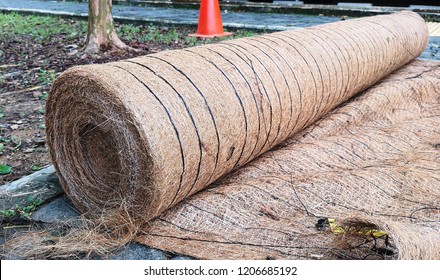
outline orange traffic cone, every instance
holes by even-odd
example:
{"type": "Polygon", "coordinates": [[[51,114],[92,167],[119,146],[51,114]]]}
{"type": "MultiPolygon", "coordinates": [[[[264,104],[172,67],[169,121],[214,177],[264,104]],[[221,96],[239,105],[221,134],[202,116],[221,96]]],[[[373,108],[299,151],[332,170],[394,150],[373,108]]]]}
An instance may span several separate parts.
{"type": "Polygon", "coordinates": [[[232,35],[232,33],[228,32],[224,32],[223,27],[220,11],[219,3],[218,0],[201,0],[200,11],[199,15],[198,28],[197,33],[188,35],[194,37],[206,38],[221,37],[232,35]]]}

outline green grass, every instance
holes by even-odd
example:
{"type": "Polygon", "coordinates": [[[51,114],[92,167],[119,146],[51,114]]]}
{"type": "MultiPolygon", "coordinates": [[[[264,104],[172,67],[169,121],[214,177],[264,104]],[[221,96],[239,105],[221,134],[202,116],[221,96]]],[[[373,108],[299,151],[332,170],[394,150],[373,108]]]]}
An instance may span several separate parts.
{"type": "Polygon", "coordinates": [[[194,46],[216,42],[224,41],[232,39],[242,38],[246,37],[250,37],[258,35],[256,32],[247,30],[236,30],[238,31],[234,32],[232,36],[222,37],[218,37],[211,39],[199,39],[195,37],[186,37],[185,40],[189,47],[194,46]]]}
{"type": "MultiPolygon", "coordinates": [[[[87,30],[87,20],[71,20],[53,16],[27,15],[23,15],[15,13],[0,13],[0,40],[9,37],[18,35],[29,36],[39,42],[48,42],[53,36],[60,35],[64,35],[70,38],[81,37],[85,37],[87,30]]],[[[179,27],[170,26],[168,27],[159,27],[154,25],[142,26],[131,24],[115,24],[117,34],[124,40],[129,41],[152,42],[162,44],[181,43],[185,43],[189,46],[193,46],[226,40],[234,38],[250,37],[256,35],[256,32],[245,30],[238,30],[231,36],[220,38],[202,40],[192,37],[187,36],[186,32],[182,33],[179,27]]],[[[51,72],[40,72],[41,82],[48,84],[53,77],[51,72]]],[[[196,27],[194,27],[194,32],[196,31],[196,27]]]]}
{"type": "Polygon", "coordinates": [[[189,37],[189,35],[186,39],[187,44],[190,46],[194,46],[198,45],[198,39],[195,37],[189,37]]]}
{"type": "Polygon", "coordinates": [[[31,168],[32,171],[37,171],[41,170],[41,167],[37,165],[33,165],[31,168]]]}
{"type": "Polygon", "coordinates": [[[116,31],[119,37],[128,41],[137,41],[144,42],[151,41],[157,43],[168,44],[172,42],[178,42],[181,38],[181,34],[173,27],[169,28],[162,28],[155,26],[151,25],[144,28],[130,24],[116,25],[116,31]]]}
{"type": "Polygon", "coordinates": [[[141,28],[132,24],[122,24],[124,25],[117,26],[116,29],[117,34],[122,38],[128,41],[130,41],[134,39],[137,39],[138,36],[141,32],[141,28]]]}
{"type": "MultiPolygon", "coordinates": [[[[142,30],[140,29],[134,30],[131,26],[128,30],[130,30],[129,35],[136,35],[131,37],[142,42],[148,42],[148,41],[162,44],[179,43],[185,43],[189,46],[194,46],[227,40],[236,38],[249,37],[257,35],[257,33],[252,31],[246,30],[239,30],[235,32],[232,36],[210,39],[199,39],[195,37],[190,37],[183,34],[175,27],[163,28],[151,25],[142,30]]],[[[127,31],[126,32],[123,27],[118,30],[119,33],[121,31],[123,38],[127,39],[127,31]]],[[[197,30],[194,28],[194,32],[197,30]]]]}
{"type": "Polygon", "coordinates": [[[41,42],[50,39],[52,36],[62,34],[69,36],[67,37],[85,36],[87,29],[87,21],[71,21],[57,17],[50,16],[28,15],[22,15],[15,13],[0,13],[0,39],[13,35],[26,35],[41,42]]]}
{"type": "Polygon", "coordinates": [[[180,36],[178,32],[174,28],[170,30],[169,30],[163,34],[162,35],[159,41],[161,43],[168,44],[174,42],[178,42],[180,38],[180,36]]]}
{"type": "MultiPolygon", "coordinates": [[[[40,71],[37,75],[37,81],[41,84],[45,85],[49,85],[52,84],[56,77],[56,74],[54,70],[50,70],[40,69],[40,71]]],[[[47,93],[46,96],[43,98],[42,99],[46,100],[47,96],[47,93]]]]}
{"type": "Polygon", "coordinates": [[[20,217],[29,218],[34,211],[35,211],[37,207],[43,203],[43,201],[39,198],[31,197],[31,196],[27,198],[27,205],[25,206],[16,206],[15,208],[2,210],[0,211],[0,215],[6,218],[11,218],[20,217]]]}
{"type": "Polygon", "coordinates": [[[160,28],[155,26],[148,26],[145,31],[139,39],[141,42],[152,41],[156,43],[159,43],[168,44],[172,42],[177,42],[181,39],[179,38],[181,37],[179,33],[174,27],[167,29],[160,28]]]}
{"type": "Polygon", "coordinates": [[[239,38],[250,37],[258,35],[259,34],[254,31],[246,30],[239,30],[233,34],[233,38],[239,38]]]}
{"type": "Polygon", "coordinates": [[[39,96],[40,99],[46,101],[48,97],[48,93],[49,92],[45,91],[39,96]]]}

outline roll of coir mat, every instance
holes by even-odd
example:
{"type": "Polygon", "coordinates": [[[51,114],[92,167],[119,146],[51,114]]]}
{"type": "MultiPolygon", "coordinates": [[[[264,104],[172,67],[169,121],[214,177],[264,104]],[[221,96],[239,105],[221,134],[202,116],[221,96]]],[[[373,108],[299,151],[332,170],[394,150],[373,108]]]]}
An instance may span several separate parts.
{"type": "MultiPolygon", "coordinates": [[[[77,208],[93,218],[102,217],[111,225],[130,223],[144,224],[193,194],[202,190],[221,177],[242,166],[288,139],[296,139],[297,135],[335,108],[417,57],[426,47],[428,39],[427,28],[422,18],[411,12],[401,12],[396,14],[350,20],[298,30],[281,32],[255,37],[228,41],[216,44],[165,52],[107,64],[74,67],[62,74],[54,83],[47,103],[46,120],[48,142],[53,160],[64,189],[77,208]]],[[[300,169],[293,166],[282,167],[292,175],[320,165],[319,157],[305,152],[300,169]]],[[[191,226],[216,228],[224,225],[211,219],[200,221],[186,212],[182,212],[191,226]]],[[[226,221],[232,209],[215,207],[216,215],[226,221]]],[[[277,217],[275,206],[263,205],[260,212],[266,215],[277,217]]],[[[331,144],[322,143],[316,149],[326,152],[332,151],[335,157],[340,157],[331,144]]],[[[258,172],[259,168],[245,173],[267,181],[273,180],[258,172]]],[[[218,251],[224,255],[199,255],[199,257],[247,257],[218,251]]],[[[333,123],[321,129],[336,132],[340,123],[333,123]]],[[[143,241],[157,247],[164,242],[152,241],[148,238],[143,241]]],[[[209,238],[213,243],[217,237],[210,231],[209,238]]],[[[253,238],[262,237],[261,242],[270,242],[257,233],[253,238]]],[[[240,176],[231,176],[230,180],[242,180],[240,176]]],[[[213,187],[203,193],[217,192],[213,187]]],[[[340,143],[340,150],[346,148],[345,143],[340,143]]],[[[287,203],[292,196],[281,199],[287,203]]],[[[338,192],[345,192],[342,184],[338,192]]],[[[286,258],[290,255],[275,255],[286,258]]]]}
{"type": "Polygon", "coordinates": [[[416,61],[401,69],[366,91],[360,96],[337,109],[291,138],[275,149],[264,154],[249,164],[223,178],[208,189],[189,198],[152,221],[138,241],[153,247],[206,259],[440,259],[440,62],[416,61]]]}

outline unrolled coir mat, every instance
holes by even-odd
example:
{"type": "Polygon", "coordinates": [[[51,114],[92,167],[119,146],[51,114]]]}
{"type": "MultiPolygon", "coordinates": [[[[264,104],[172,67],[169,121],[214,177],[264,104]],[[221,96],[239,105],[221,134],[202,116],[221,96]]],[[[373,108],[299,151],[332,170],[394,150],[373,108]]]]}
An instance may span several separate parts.
{"type": "Polygon", "coordinates": [[[422,18],[410,11],[395,14],[358,19],[180,50],[170,51],[107,64],[75,67],[62,74],[54,83],[47,105],[46,127],[51,154],[64,189],[77,207],[91,218],[99,217],[113,227],[131,222],[144,228],[137,240],[154,247],[203,258],[439,258],[439,156],[437,143],[439,119],[439,64],[416,62],[406,67],[348,103],[344,103],[417,57],[427,45],[427,28],[422,18]],[[280,144],[276,150],[264,153],[280,144]]]}

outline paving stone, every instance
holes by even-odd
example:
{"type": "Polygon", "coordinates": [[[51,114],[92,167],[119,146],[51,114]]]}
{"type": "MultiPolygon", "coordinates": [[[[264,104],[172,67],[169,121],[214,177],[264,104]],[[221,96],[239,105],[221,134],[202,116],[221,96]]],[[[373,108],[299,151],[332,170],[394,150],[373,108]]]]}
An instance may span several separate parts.
{"type": "Polygon", "coordinates": [[[195,258],[188,256],[179,255],[172,257],[171,260],[196,260],[195,258]]]}
{"type": "Polygon", "coordinates": [[[440,60],[440,36],[433,36],[431,37],[428,45],[424,52],[421,54],[420,58],[434,60],[440,60]]]}
{"type": "Polygon", "coordinates": [[[409,8],[411,10],[432,10],[437,11],[439,10],[439,6],[438,5],[434,6],[424,5],[410,5],[409,8]]]}
{"type": "Polygon", "coordinates": [[[115,260],[166,260],[167,256],[166,252],[148,247],[137,243],[130,243],[120,249],[113,255],[108,259],[115,260]]]}
{"type": "Polygon", "coordinates": [[[69,202],[65,196],[63,196],[47,204],[42,206],[33,213],[31,217],[34,220],[49,223],[59,222],[66,221],[71,219],[78,218],[80,214],[75,209],[71,203],[69,202]]]}
{"type": "Polygon", "coordinates": [[[51,166],[17,180],[4,185],[0,186],[0,210],[12,209],[18,207],[24,207],[30,205],[38,200],[45,201],[49,200],[59,195],[63,192],[54,168],[55,167],[51,166]]]}

